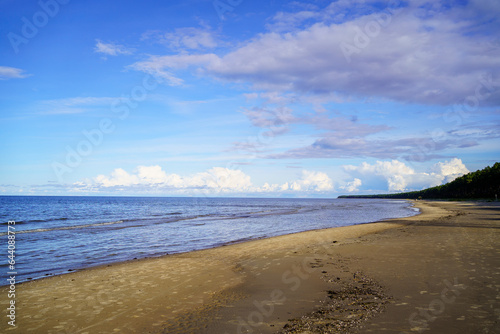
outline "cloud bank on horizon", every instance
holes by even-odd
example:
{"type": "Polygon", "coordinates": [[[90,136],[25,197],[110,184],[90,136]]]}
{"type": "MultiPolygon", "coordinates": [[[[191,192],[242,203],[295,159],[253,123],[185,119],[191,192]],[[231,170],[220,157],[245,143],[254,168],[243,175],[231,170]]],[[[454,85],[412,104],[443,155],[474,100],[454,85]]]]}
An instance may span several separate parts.
{"type": "Polygon", "coordinates": [[[497,162],[500,142],[500,2],[491,0],[449,1],[414,0],[381,2],[372,0],[296,1],[283,3],[243,2],[222,15],[210,1],[196,1],[196,5],[124,1],[119,10],[107,4],[58,4],[46,7],[46,1],[30,8],[11,3],[11,14],[5,20],[8,33],[0,54],[0,99],[4,102],[2,148],[9,162],[1,167],[0,193],[101,194],[324,196],[347,193],[418,190],[448,182],[468,172],[497,162]],[[50,7],[45,24],[34,20],[50,7]],[[35,29],[23,26],[28,21],[35,29]]]}
{"type": "MultiPolygon", "coordinates": [[[[240,170],[219,167],[215,167],[207,171],[188,176],[183,176],[173,173],[168,175],[159,165],[153,166],[139,166],[131,173],[119,168],[113,170],[109,176],[99,175],[92,179],[79,182],[67,186],[68,190],[75,193],[82,192],[122,191],[128,193],[161,193],[168,192],[180,195],[191,194],[203,195],[226,194],[259,194],[263,195],[284,194],[305,194],[330,193],[334,191],[334,182],[326,173],[303,170],[301,178],[280,184],[270,184],[266,182],[260,187],[253,184],[250,177],[240,170]]],[[[399,192],[436,186],[450,181],[469,172],[460,159],[455,158],[449,161],[436,163],[426,172],[418,172],[400,161],[377,161],[373,165],[365,162],[358,166],[348,165],[342,167],[354,180],[339,186],[339,192],[349,193],[358,192],[360,187],[365,184],[376,189],[382,189],[386,186],[389,192],[399,192]]]]}

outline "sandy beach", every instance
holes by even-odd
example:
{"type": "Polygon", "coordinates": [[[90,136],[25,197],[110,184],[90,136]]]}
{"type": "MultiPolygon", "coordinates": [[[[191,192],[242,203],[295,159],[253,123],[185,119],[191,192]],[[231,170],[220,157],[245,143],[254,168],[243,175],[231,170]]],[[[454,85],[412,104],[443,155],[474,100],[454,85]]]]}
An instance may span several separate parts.
{"type": "Polygon", "coordinates": [[[1,288],[1,305],[4,310],[0,330],[4,333],[328,333],[500,333],[500,207],[499,203],[418,201],[422,214],[413,217],[359,225],[306,232],[230,245],[212,249],[120,263],[16,285],[15,327],[10,326],[6,315],[8,287],[1,288]]]}

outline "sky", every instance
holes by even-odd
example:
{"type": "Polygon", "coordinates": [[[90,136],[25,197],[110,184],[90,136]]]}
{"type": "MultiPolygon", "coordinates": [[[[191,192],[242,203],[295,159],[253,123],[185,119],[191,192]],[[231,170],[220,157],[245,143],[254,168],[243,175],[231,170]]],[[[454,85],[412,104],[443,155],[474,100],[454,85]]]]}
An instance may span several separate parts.
{"type": "Polygon", "coordinates": [[[48,0],[34,1],[0,0],[0,195],[199,196],[318,197],[334,197],[345,194],[369,194],[417,190],[446,183],[466,173],[490,166],[500,160],[500,2],[496,0],[450,1],[400,0],[276,1],[270,0],[104,1],[48,0]]]}

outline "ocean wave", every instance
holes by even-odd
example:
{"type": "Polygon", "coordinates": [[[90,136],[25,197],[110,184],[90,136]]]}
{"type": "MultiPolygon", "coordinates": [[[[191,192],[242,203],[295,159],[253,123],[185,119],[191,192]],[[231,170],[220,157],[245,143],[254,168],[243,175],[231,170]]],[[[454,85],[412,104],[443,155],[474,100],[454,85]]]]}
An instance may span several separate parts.
{"type": "MultiPolygon", "coordinates": [[[[20,221],[15,220],[16,225],[19,224],[38,223],[42,223],[56,221],[65,221],[69,219],[70,218],[64,217],[61,217],[57,218],[42,219],[24,220],[26,221],[18,220],[20,221]]],[[[0,223],[2,225],[6,225],[9,223],[5,221],[0,223]]]]}
{"type": "MultiPolygon", "coordinates": [[[[44,228],[34,229],[28,230],[16,231],[16,234],[30,233],[43,232],[53,231],[60,230],[67,230],[84,228],[89,227],[96,227],[110,225],[122,223],[124,222],[121,219],[120,221],[108,222],[92,224],[88,224],[72,226],[57,227],[51,228],[44,228]]],[[[6,235],[8,233],[0,233],[0,236],[6,235]]]]}
{"type": "MultiPolygon", "coordinates": [[[[139,222],[145,222],[160,219],[157,217],[155,218],[125,219],[117,221],[98,223],[77,225],[71,226],[64,226],[41,228],[25,230],[16,230],[16,234],[45,232],[64,230],[68,230],[106,226],[124,223],[139,222]]],[[[153,225],[157,225],[174,223],[182,221],[190,221],[199,219],[204,220],[199,218],[208,218],[206,217],[221,219],[221,217],[217,217],[209,214],[203,215],[197,215],[193,216],[183,217],[174,218],[166,220],[161,220],[149,224],[153,225]]],[[[138,227],[143,226],[138,224],[131,225],[127,224],[127,226],[122,226],[113,228],[113,230],[120,229],[138,227]]],[[[193,226],[201,226],[205,224],[200,222],[190,225],[193,226]]],[[[8,233],[0,233],[0,236],[6,235],[8,233]]],[[[176,215],[182,213],[173,213],[169,215],[176,215]]],[[[18,224],[17,220],[15,224],[18,224]]]]}
{"type": "Polygon", "coordinates": [[[151,217],[161,217],[175,215],[179,215],[184,213],[182,212],[172,212],[168,213],[162,213],[154,214],[150,214],[151,217]]]}
{"type": "MultiPolygon", "coordinates": [[[[185,221],[188,223],[188,226],[204,226],[208,221],[221,220],[228,220],[252,218],[256,218],[275,215],[287,215],[299,213],[304,213],[318,210],[318,208],[305,208],[300,207],[296,208],[289,208],[278,210],[257,210],[230,214],[212,213],[203,214],[188,216],[178,216],[184,214],[181,212],[172,212],[162,214],[165,220],[159,215],[155,217],[148,217],[125,219],[109,222],[85,224],[70,226],[43,227],[34,229],[24,230],[16,230],[16,234],[44,232],[98,227],[126,223],[126,226],[119,226],[112,228],[113,230],[134,227],[139,227],[143,224],[137,225],[138,224],[129,225],[129,223],[144,223],[147,225],[158,225],[175,223],[185,221]],[[194,221],[192,224],[188,222],[194,221]],[[169,216],[172,218],[167,218],[169,216]]],[[[16,224],[25,224],[29,222],[40,222],[61,221],[68,220],[68,218],[62,217],[56,219],[32,220],[16,222],[16,224]]],[[[8,233],[0,233],[0,236],[6,235],[8,233]]]]}

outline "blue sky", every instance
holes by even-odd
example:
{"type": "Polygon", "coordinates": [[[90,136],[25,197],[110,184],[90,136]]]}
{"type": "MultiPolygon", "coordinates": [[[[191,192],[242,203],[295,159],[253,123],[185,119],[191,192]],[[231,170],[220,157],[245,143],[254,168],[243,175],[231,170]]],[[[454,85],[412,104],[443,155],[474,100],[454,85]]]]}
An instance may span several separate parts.
{"type": "Polygon", "coordinates": [[[330,197],[345,194],[409,191],[437,185],[499,161],[500,141],[500,2],[492,0],[456,1],[236,1],[121,1],[117,2],[56,0],[19,2],[1,0],[0,77],[1,133],[0,194],[71,195],[242,196],[330,197]]]}

